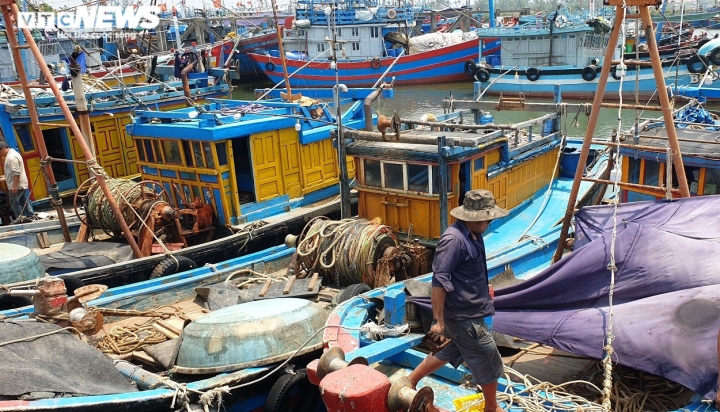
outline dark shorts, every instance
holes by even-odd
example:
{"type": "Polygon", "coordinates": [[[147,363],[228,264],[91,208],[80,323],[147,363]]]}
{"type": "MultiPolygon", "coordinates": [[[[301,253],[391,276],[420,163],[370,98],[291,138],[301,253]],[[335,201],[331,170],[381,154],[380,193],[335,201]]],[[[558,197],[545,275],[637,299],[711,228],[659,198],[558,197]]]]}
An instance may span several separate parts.
{"type": "Polygon", "coordinates": [[[482,318],[458,320],[445,319],[445,335],[453,341],[435,355],[439,359],[450,363],[456,368],[465,361],[472,374],[475,383],[479,385],[490,384],[497,381],[502,375],[504,371],[504,366],[496,345],[482,318]]]}

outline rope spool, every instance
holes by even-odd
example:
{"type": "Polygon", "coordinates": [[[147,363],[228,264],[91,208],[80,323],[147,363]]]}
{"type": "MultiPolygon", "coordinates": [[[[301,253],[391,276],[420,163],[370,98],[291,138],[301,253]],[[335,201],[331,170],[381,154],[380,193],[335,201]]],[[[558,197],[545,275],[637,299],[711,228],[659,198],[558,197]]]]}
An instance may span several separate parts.
{"type": "Polygon", "coordinates": [[[304,235],[297,248],[297,261],[299,269],[296,273],[300,276],[302,271],[305,275],[317,272],[323,276],[332,278],[337,285],[344,286],[360,283],[364,283],[373,286],[375,281],[375,265],[388,247],[398,247],[397,235],[393,228],[380,224],[378,219],[371,221],[364,219],[346,219],[341,221],[323,220],[314,220],[308,223],[304,231],[304,235]]]}
{"type": "MultiPolygon", "coordinates": [[[[125,220],[131,229],[139,223],[133,208],[138,210],[141,216],[145,216],[156,202],[160,201],[161,195],[166,193],[163,188],[159,194],[156,190],[146,188],[144,184],[160,185],[156,183],[143,181],[139,183],[124,179],[106,179],[112,196],[116,199],[125,220]]],[[[98,183],[94,182],[89,188],[85,197],[86,220],[90,227],[101,229],[107,233],[118,233],[122,231],[114,216],[109,203],[98,183]]]]}

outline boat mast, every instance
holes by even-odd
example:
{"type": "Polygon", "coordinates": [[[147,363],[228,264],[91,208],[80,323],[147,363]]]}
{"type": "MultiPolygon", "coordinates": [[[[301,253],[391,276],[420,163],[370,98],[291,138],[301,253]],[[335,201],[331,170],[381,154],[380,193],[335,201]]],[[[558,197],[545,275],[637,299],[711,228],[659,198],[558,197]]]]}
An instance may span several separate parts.
{"type": "Polygon", "coordinates": [[[639,8],[639,14],[631,14],[629,18],[640,18],[645,31],[652,66],[660,101],[660,108],[662,112],[670,148],[673,154],[672,160],[677,176],[681,197],[689,197],[690,194],[681,153],[669,98],[667,92],[662,65],[659,55],[657,43],[655,39],[649,7],[655,6],[655,0],[609,0],[610,5],[616,6],[615,17],[605,56],[603,62],[597,90],[595,94],[586,132],[564,218],[558,245],[553,258],[553,262],[560,260],[564,251],[571,219],[575,212],[578,191],[583,175],[604,95],[606,88],[614,51],[618,41],[621,25],[625,24],[626,7],[635,7],[639,8]]]}
{"type": "Polygon", "coordinates": [[[275,22],[276,29],[276,33],[278,38],[278,45],[280,57],[282,65],[286,88],[288,93],[288,98],[291,103],[294,100],[291,89],[284,50],[282,37],[280,27],[277,16],[277,9],[276,0],[271,0],[271,5],[275,22]]]}
{"type": "MultiPolygon", "coordinates": [[[[19,12],[18,7],[14,0],[0,0],[0,6],[6,26],[8,38],[12,52],[18,61],[20,48],[29,48],[33,54],[36,61],[42,63],[43,57],[28,28],[20,29],[26,38],[27,44],[19,47],[16,35],[15,23],[19,12]]],[[[86,142],[82,137],[83,135],[46,64],[39,64],[40,72],[49,80],[48,85],[52,91],[67,121],[68,125],[85,155],[89,169],[96,167],[97,161],[86,142]]],[[[28,85],[28,81],[23,64],[16,64],[17,69],[31,118],[32,130],[41,155],[45,160],[48,156],[44,143],[36,108],[28,85]]],[[[119,207],[108,188],[103,174],[97,174],[96,180],[106,197],[114,215],[136,258],[141,258],[142,254],[132,234],[123,217],[119,207]]],[[[58,208],[59,219],[64,222],[64,212],[60,206],[57,185],[53,178],[49,182],[53,191],[51,202],[58,208]]],[[[45,170],[51,169],[47,163],[44,167],[45,170]]],[[[65,241],[69,241],[69,232],[65,241]]]]}
{"type": "Polygon", "coordinates": [[[350,201],[349,197],[350,195],[348,178],[346,148],[343,134],[342,117],[340,102],[340,91],[339,76],[337,54],[337,31],[335,25],[337,18],[336,14],[338,9],[337,0],[333,4],[333,9],[329,17],[332,19],[332,64],[334,64],[335,74],[335,84],[334,88],[336,111],[336,120],[338,129],[337,134],[337,147],[339,167],[339,182],[341,209],[341,218],[346,219],[352,216],[350,201]]]}

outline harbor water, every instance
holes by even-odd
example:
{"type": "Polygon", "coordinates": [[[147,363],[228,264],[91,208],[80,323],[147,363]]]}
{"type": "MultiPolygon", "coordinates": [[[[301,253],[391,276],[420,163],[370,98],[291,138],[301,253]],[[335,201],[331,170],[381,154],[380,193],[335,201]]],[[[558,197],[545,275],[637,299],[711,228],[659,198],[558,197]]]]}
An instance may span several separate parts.
{"type": "MultiPolygon", "coordinates": [[[[472,82],[462,83],[396,86],[393,99],[382,99],[373,104],[373,110],[390,117],[396,109],[402,118],[418,119],[426,113],[439,114],[443,113],[442,101],[451,97],[456,100],[472,100],[474,94],[472,82]]],[[[661,112],[653,112],[622,109],[620,116],[617,109],[611,109],[603,108],[600,113],[594,136],[599,139],[609,138],[614,129],[628,131],[632,126],[636,117],[645,118],[656,118],[661,116],[661,112]],[[617,120],[622,117],[622,124],[617,120]]],[[[569,137],[583,137],[587,129],[589,115],[583,109],[580,113],[577,109],[568,111],[566,118],[561,126],[564,133],[569,137]]],[[[516,111],[497,111],[492,113],[495,123],[511,123],[520,122],[544,114],[539,113],[516,111]]],[[[272,84],[264,83],[262,84],[242,84],[235,87],[232,94],[234,99],[255,100],[253,89],[271,87],[272,84]]],[[[573,100],[563,99],[568,103],[592,103],[592,99],[582,100],[573,100]]],[[[487,96],[486,100],[497,101],[498,96],[487,96]]],[[[462,110],[461,105],[457,105],[456,110],[462,110]]],[[[640,105],[645,105],[648,101],[641,101],[640,105]]],[[[535,99],[531,101],[550,101],[535,99]]]]}

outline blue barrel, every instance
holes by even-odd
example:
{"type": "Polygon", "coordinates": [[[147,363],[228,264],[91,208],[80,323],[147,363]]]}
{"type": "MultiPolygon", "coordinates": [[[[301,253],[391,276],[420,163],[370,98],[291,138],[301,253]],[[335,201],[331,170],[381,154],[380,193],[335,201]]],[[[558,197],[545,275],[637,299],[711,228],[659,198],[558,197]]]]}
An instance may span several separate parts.
{"type": "Polygon", "coordinates": [[[391,48],[392,49],[388,49],[387,52],[388,57],[397,57],[397,49],[391,48]]]}
{"type": "Polygon", "coordinates": [[[493,116],[489,113],[485,113],[481,116],[480,121],[480,125],[483,125],[488,124],[493,122],[494,120],[493,116]]]}
{"type": "Polygon", "coordinates": [[[280,57],[280,53],[279,50],[269,50],[269,52],[270,56],[275,57],[280,57]]]}
{"type": "Polygon", "coordinates": [[[575,174],[580,157],[580,149],[576,147],[569,146],[564,148],[560,162],[560,176],[565,177],[573,178],[575,174]]]}
{"type": "Polygon", "coordinates": [[[118,47],[116,42],[105,42],[103,46],[102,60],[105,61],[114,60],[118,60],[118,47]]]}

